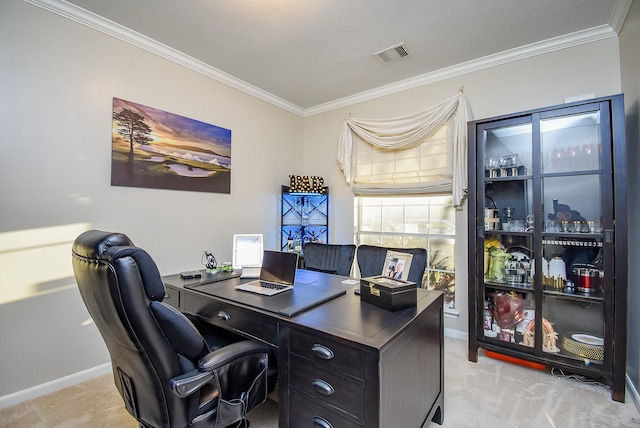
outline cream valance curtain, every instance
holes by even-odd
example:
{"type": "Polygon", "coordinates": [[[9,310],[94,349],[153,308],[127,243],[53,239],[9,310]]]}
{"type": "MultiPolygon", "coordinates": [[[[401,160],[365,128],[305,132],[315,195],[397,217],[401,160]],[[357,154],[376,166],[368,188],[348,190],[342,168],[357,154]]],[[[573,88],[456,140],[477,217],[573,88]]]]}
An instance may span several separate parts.
{"type": "Polygon", "coordinates": [[[355,194],[371,194],[452,193],[454,206],[461,206],[467,186],[467,121],[471,118],[462,90],[458,94],[423,112],[403,117],[388,119],[363,119],[349,118],[344,122],[339,141],[337,159],[348,183],[351,183],[355,194]],[[438,132],[447,122],[452,128],[452,146],[453,166],[452,177],[439,178],[429,182],[416,181],[400,183],[372,183],[362,186],[352,182],[353,152],[353,133],[369,144],[384,150],[401,150],[410,149],[420,145],[438,132]]]}

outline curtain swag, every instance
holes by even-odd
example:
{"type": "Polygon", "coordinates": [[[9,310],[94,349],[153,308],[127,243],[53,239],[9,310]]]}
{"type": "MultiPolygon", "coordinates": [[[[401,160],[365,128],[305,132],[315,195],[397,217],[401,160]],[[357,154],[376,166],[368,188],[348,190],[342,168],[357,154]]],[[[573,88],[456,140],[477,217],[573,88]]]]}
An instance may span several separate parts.
{"type": "MultiPolygon", "coordinates": [[[[348,118],[343,124],[339,141],[337,159],[347,182],[351,184],[351,179],[353,140],[352,131],[365,141],[379,148],[396,150],[413,148],[432,136],[449,120],[453,118],[453,179],[451,190],[454,207],[461,207],[467,186],[467,122],[471,117],[462,89],[458,94],[425,111],[408,116],[388,119],[366,119],[348,118]]],[[[440,183],[439,190],[443,189],[440,183]]]]}

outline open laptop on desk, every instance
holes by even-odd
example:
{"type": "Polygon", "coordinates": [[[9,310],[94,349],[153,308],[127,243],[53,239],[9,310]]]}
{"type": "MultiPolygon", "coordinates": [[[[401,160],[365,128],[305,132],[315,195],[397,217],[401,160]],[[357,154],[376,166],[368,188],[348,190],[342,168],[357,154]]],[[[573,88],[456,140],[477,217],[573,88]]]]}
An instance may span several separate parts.
{"type": "Polygon", "coordinates": [[[281,293],[292,289],[295,282],[296,273],[298,262],[298,253],[264,250],[262,260],[262,265],[260,269],[259,279],[254,281],[238,285],[234,289],[270,296],[281,293]]]}

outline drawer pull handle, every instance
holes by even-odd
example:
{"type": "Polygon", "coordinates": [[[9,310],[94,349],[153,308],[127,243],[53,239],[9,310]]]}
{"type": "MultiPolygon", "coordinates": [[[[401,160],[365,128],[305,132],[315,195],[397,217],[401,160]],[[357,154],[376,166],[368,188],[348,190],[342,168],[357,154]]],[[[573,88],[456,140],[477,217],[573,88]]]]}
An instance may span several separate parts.
{"type": "Polygon", "coordinates": [[[311,349],[314,355],[318,357],[319,358],[326,360],[330,360],[334,358],[334,353],[328,348],[322,345],[318,344],[314,344],[311,349]]]}
{"type": "Polygon", "coordinates": [[[223,311],[219,311],[217,315],[221,320],[228,321],[231,319],[231,316],[227,313],[223,311]]]}
{"type": "Polygon", "coordinates": [[[318,416],[314,416],[312,419],[313,425],[314,427],[323,428],[333,428],[333,425],[323,418],[318,416]]]}
{"type": "Polygon", "coordinates": [[[332,395],[335,391],[331,384],[323,380],[319,379],[315,379],[313,382],[313,386],[316,392],[317,392],[326,396],[328,396],[332,395]]]}

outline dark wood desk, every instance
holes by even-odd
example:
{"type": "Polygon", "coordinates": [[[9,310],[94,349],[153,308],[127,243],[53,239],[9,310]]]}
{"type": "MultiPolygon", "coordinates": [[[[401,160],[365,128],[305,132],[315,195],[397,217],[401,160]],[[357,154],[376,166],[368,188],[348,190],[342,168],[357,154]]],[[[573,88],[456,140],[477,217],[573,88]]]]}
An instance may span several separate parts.
{"type": "MultiPolygon", "coordinates": [[[[354,292],[357,286],[351,286],[347,294],[293,317],[286,317],[242,303],[247,293],[230,290],[243,279],[236,278],[200,286],[229,297],[220,298],[187,288],[191,281],[181,279],[178,274],[163,277],[167,290],[166,301],[182,311],[193,314],[210,323],[272,345],[278,357],[279,377],[279,427],[362,427],[409,428],[427,426],[430,420],[441,424],[443,420],[444,401],[443,382],[443,298],[441,293],[419,289],[417,307],[395,312],[389,312],[364,302],[354,292]]],[[[313,272],[318,285],[327,281],[340,285],[345,277],[313,272]]]]}

